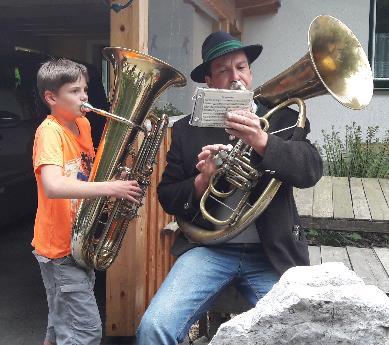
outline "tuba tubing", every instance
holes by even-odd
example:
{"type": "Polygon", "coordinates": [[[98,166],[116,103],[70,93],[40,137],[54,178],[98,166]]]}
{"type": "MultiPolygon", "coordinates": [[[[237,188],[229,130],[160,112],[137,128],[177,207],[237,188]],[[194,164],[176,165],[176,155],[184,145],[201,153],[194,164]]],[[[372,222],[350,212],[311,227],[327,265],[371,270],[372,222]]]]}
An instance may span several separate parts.
{"type": "MultiPolygon", "coordinates": [[[[129,49],[113,47],[108,47],[103,49],[103,54],[112,64],[115,76],[111,108],[109,112],[95,108],[86,102],[82,106],[82,111],[94,111],[99,114],[108,117],[97,152],[89,179],[90,182],[107,181],[114,179],[136,180],[141,188],[141,199],[145,196],[152,172],[156,156],[167,129],[168,121],[167,115],[158,116],[149,109],[161,93],[172,86],[180,87],[186,85],[186,79],[183,74],[164,62],[148,55],[129,49]],[[137,139],[139,135],[144,135],[138,151],[137,139]],[[146,122],[151,123],[151,128],[147,129],[146,122]]],[[[118,254],[123,239],[130,221],[136,217],[139,208],[142,204],[134,204],[123,199],[114,199],[107,197],[83,199],[79,205],[72,230],[71,247],[71,254],[79,266],[101,270],[106,270],[113,262],[118,254]]]]}
{"type": "MultiPolygon", "coordinates": [[[[177,222],[181,230],[191,242],[212,245],[223,243],[237,236],[258,218],[268,206],[283,183],[275,178],[272,178],[264,190],[251,207],[245,212],[243,212],[246,201],[249,199],[252,189],[243,188],[243,194],[237,206],[228,218],[221,220],[214,217],[206,208],[206,200],[213,195],[218,194],[213,192],[216,188],[216,183],[214,177],[211,177],[210,184],[200,200],[200,209],[203,217],[218,228],[212,231],[203,229],[192,223],[184,220],[178,217],[177,222]]],[[[299,116],[297,122],[297,127],[304,128],[306,120],[306,112],[305,103],[299,98],[293,98],[283,102],[272,109],[264,116],[264,120],[267,122],[271,115],[279,110],[295,103],[299,108],[299,116]]],[[[247,158],[247,151],[236,151],[232,150],[214,176],[222,176],[230,174],[232,165],[238,165],[247,158]]],[[[237,174],[241,180],[245,180],[254,187],[262,174],[256,173],[251,181],[238,173],[237,174]]],[[[238,140],[234,147],[241,147],[242,141],[238,140]]],[[[235,191],[242,191],[242,188],[235,188],[234,186],[235,191]]],[[[229,192],[225,199],[232,197],[229,192]]],[[[242,171],[238,167],[235,171],[242,171]]]]}

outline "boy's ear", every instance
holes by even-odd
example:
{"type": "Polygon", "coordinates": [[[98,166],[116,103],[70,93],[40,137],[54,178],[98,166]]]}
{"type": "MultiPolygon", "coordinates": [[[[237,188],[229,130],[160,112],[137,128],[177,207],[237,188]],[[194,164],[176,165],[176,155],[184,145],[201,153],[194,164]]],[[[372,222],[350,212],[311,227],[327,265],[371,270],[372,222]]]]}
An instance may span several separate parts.
{"type": "Polygon", "coordinates": [[[46,90],[44,94],[44,96],[46,103],[50,106],[51,106],[55,105],[56,101],[56,96],[52,91],[46,90]]]}

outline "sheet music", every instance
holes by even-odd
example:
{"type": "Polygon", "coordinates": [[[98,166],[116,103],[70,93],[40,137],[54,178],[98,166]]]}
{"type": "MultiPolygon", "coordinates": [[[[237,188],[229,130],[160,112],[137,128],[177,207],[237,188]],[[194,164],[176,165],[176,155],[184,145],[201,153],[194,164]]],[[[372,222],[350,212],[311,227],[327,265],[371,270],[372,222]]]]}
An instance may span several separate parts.
{"type": "Polygon", "coordinates": [[[248,90],[230,90],[207,88],[197,88],[194,97],[193,96],[194,104],[190,124],[194,126],[203,127],[225,127],[224,120],[227,112],[232,110],[241,109],[248,109],[251,107],[251,103],[253,99],[253,92],[248,90]]]}

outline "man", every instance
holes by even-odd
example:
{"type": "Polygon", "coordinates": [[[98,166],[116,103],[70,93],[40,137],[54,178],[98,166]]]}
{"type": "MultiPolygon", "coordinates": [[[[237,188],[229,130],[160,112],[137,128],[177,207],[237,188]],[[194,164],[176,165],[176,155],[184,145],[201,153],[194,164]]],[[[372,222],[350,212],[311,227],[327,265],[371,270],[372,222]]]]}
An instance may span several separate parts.
{"type": "MultiPolygon", "coordinates": [[[[262,297],[267,293],[285,270],[296,265],[309,265],[307,245],[303,232],[296,232],[299,220],[292,192],[293,186],[302,187],[313,186],[322,176],[322,162],[319,154],[306,138],[309,129],[291,129],[274,134],[267,134],[296,123],[297,113],[289,109],[282,110],[271,117],[268,133],[263,131],[257,115],[247,110],[242,109],[228,113],[226,117],[226,130],[218,128],[202,128],[189,126],[187,116],[174,124],[172,142],[167,158],[167,165],[158,189],[159,200],[165,211],[187,221],[202,222],[199,210],[199,200],[208,186],[209,180],[216,168],[213,158],[218,151],[238,137],[254,149],[251,159],[253,166],[262,171],[269,171],[273,174],[259,183],[263,188],[272,176],[284,182],[273,200],[261,216],[250,226],[235,238],[218,245],[206,246],[190,243],[181,233],[173,247],[173,254],[177,255],[178,259],[144,315],[137,333],[138,345],[150,344],[169,345],[182,342],[190,327],[212,304],[218,294],[229,284],[234,284],[253,306],[262,297]]],[[[195,82],[206,82],[210,88],[230,89],[232,83],[238,81],[248,89],[252,86],[252,74],[249,65],[261,54],[262,46],[258,45],[245,46],[226,32],[216,32],[208,36],[202,46],[203,63],[192,70],[191,77],[195,82]]],[[[258,103],[260,115],[265,115],[267,108],[258,103]]]]}

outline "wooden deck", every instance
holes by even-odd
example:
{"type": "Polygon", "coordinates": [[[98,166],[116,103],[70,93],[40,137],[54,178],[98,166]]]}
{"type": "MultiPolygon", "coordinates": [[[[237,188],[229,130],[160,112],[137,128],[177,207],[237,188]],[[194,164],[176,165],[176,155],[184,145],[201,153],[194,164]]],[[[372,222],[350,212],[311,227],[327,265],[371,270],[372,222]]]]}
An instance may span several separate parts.
{"type": "MultiPolygon", "coordinates": [[[[324,176],[314,187],[306,189],[294,189],[296,203],[303,227],[323,230],[346,231],[358,231],[384,233],[389,233],[389,179],[336,177],[324,176]]],[[[375,285],[389,294],[389,248],[368,248],[346,247],[313,246],[309,248],[311,265],[334,261],[342,262],[348,267],[356,272],[366,283],[375,285]]]]}
{"type": "Polygon", "coordinates": [[[376,247],[372,248],[343,247],[317,246],[310,246],[309,250],[311,265],[315,265],[327,262],[343,262],[346,266],[354,271],[359,277],[363,279],[366,284],[375,285],[387,294],[389,294],[389,248],[380,248],[376,247]]]}
{"type": "Polygon", "coordinates": [[[303,227],[308,228],[323,229],[341,231],[356,231],[379,232],[389,233],[389,179],[365,178],[354,178],[324,176],[314,187],[305,189],[294,189],[294,194],[299,214],[300,215],[303,227]]]}
{"type": "MultiPolygon", "coordinates": [[[[310,228],[323,230],[346,231],[359,231],[383,233],[389,234],[389,179],[336,177],[324,176],[314,187],[306,189],[294,189],[294,194],[298,211],[304,228],[310,228]]],[[[389,248],[380,248],[376,247],[370,248],[344,247],[318,246],[310,246],[309,250],[311,265],[315,265],[327,262],[342,262],[349,268],[355,271],[358,276],[367,284],[376,286],[389,295],[389,248]]],[[[249,309],[248,304],[235,288],[229,287],[218,299],[210,311],[209,328],[207,332],[214,334],[220,324],[220,313],[240,313],[249,309]]],[[[202,320],[200,327],[201,334],[206,334],[205,328],[206,321],[202,320]]]]}

